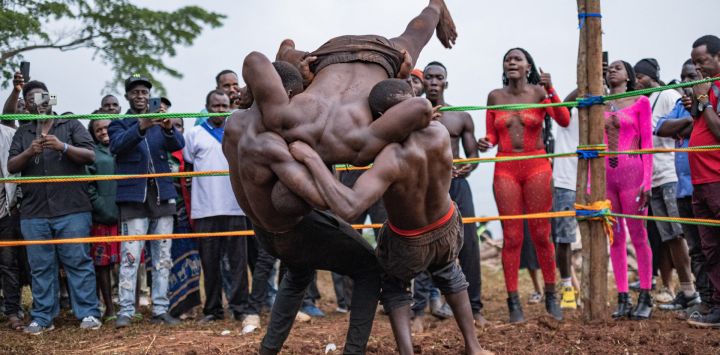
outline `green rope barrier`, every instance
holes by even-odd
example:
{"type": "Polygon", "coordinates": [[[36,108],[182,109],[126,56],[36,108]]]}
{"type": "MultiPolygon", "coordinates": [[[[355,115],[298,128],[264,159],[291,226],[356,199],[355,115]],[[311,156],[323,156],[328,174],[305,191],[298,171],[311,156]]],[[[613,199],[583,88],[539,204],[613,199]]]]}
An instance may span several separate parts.
{"type": "MultiPolygon", "coordinates": [[[[168,118],[186,118],[207,117],[228,116],[228,113],[147,113],[145,114],[72,114],[60,116],[39,115],[29,114],[8,114],[0,115],[0,120],[17,120],[24,121],[41,119],[41,120],[57,118],[70,119],[86,119],[90,120],[117,119],[128,118],[128,117],[161,119],[168,118]]],[[[509,104],[486,106],[448,106],[440,108],[440,111],[467,111],[490,110],[518,110],[553,107],[577,107],[580,101],[572,101],[570,102],[551,103],[513,104],[509,104]]],[[[603,96],[604,101],[614,100],[624,98],[643,95],[673,89],[693,86],[697,84],[711,82],[720,80],[719,78],[705,78],[700,80],[689,82],[679,83],[652,88],[642,89],[624,93],[603,96]]]]}
{"type": "MultiPolygon", "coordinates": [[[[567,102],[543,104],[539,103],[529,104],[511,104],[503,105],[481,106],[449,106],[440,108],[440,111],[466,111],[489,110],[517,110],[552,107],[577,107],[580,100],[567,102]]],[[[720,80],[718,77],[706,78],[690,82],[679,83],[657,87],[637,90],[618,94],[603,96],[603,101],[615,100],[630,97],[650,94],[656,92],[692,86],[702,83],[706,83],[720,80]]]]}
{"type": "Polygon", "coordinates": [[[72,114],[57,116],[26,114],[10,114],[0,115],[0,120],[12,120],[27,121],[40,119],[44,120],[57,118],[66,119],[77,119],[100,120],[114,120],[132,117],[139,118],[161,119],[170,118],[187,118],[228,116],[232,113],[147,113],[145,114],[72,114]]]}

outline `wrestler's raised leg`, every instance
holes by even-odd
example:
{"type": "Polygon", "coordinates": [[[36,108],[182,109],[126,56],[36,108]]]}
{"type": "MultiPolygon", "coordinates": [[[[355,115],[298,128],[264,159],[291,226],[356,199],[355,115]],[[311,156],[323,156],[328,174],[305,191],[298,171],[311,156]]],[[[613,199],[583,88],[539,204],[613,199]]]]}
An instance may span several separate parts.
{"type": "Polygon", "coordinates": [[[400,36],[389,40],[399,49],[403,49],[407,50],[412,59],[413,68],[414,67],[421,52],[424,47],[429,41],[436,29],[438,38],[446,48],[451,48],[455,41],[457,34],[453,20],[443,0],[431,0],[426,8],[416,17],[411,20],[403,33],[400,36]]]}

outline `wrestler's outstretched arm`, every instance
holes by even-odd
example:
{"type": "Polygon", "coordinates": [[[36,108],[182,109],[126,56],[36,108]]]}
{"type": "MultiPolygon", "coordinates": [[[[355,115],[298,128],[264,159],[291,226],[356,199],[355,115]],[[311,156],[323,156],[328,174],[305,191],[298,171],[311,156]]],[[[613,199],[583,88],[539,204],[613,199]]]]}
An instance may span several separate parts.
{"type": "Polygon", "coordinates": [[[414,67],[424,46],[428,43],[434,32],[437,30],[437,35],[443,45],[447,48],[451,48],[455,41],[457,34],[453,20],[443,0],[430,0],[428,6],[423,9],[421,13],[410,21],[405,30],[400,36],[389,40],[399,49],[403,49],[407,50],[412,59],[414,67]]]}
{"type": "Polygon", "coordinates": [[[358,155],[360,161],[372,161],[387,144],[392,143],[398,143],[403,141],[414,131],[426,128],[433,119],[440,116],[439,110],[440,106],[433,108],[428,100],[423,98],[415,97],[402,101],[389,109],[364,129],[354,132],[362,137],[364,143],[358,155]]]}
{"type": "MultiPolygon", "coordinates": [[[[290,152],[287,144],[280,136],[275,133],[265,131],[264,135],[262,151],[271,169],[277,176],[280,181],[291,191],[303,199],[309,204],[318,209],[327,209],[328,207],[322,195],[315,185],[313,177],[306,166],[294,159],[290,152]]],[[[331,174],[325,165],[320,161],[326,171],[331,174]]]]}
{"type": "Polygon", "coordinates": [[[308,145],[298,140],[290,145],[290,151],[294,158],[303,163],[309,170],[320,193],[332,211],[345,220],[353,220],[374,203],[381,198],[391,184],[399,178],[401,173],[401,163],[397,157],[397,150],[401,148],[398,143],[386,146],[378,156],[372,168],[362,174],[352,188],[347,187],[337,180],[325,166],[319,155],[308,145]]]}

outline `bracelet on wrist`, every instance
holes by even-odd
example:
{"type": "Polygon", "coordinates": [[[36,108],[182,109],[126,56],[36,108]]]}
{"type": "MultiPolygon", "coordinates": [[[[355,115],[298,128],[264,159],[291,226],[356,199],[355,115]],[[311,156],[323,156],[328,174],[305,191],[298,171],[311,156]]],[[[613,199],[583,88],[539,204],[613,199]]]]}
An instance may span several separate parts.
{"type": "Polygon", "coordinates": [[[62,153],[65,154],[67,152],[68,148],[69,147],[67,143],[64,143],[64,147],[62,153]]]}

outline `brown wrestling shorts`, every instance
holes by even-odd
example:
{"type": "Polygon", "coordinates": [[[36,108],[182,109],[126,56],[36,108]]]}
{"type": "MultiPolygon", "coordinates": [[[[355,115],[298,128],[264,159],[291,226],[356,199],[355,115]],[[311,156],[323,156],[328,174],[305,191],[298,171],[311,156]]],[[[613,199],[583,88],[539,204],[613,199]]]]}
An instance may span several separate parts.
{"type": "Polygon", "coordinates": [[[361,62],[374,63],[383,67],[387,73],[389,78],[396,78],[404,59],[402,52],[394,47],[394,45],[387,39],[381,36],[373,35],[346,35],[331,39],[315,51],[309,54],[311,56],[316,56],[317,60],[311,64],[311,70],[316,74],[329,65],[342,63],[361,62]]]}
{"type": "Polygon", "coordinates": [[[444,268],[450,264],[454,264],[463,245],[463,231],[462,218],[453,202],[454,211],[446,223],[430,231],[420,235],[408,237],[395,233],[386,222],[379,233],[376,252],[379,263],[387,274],[400,280],[408,282],[424,271],[434,272],[444,268]]]}

